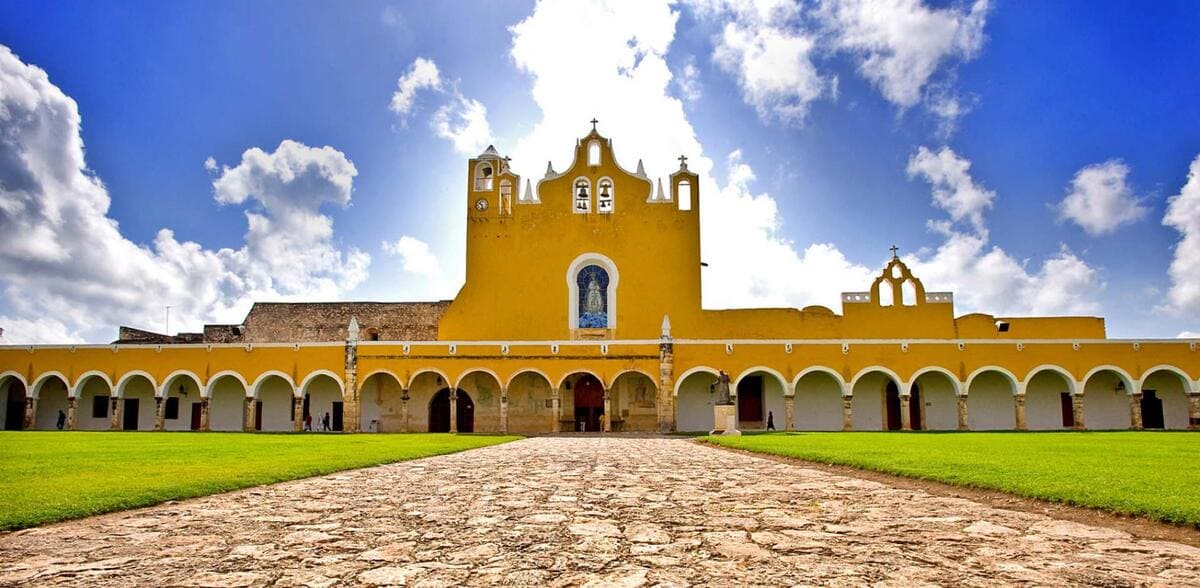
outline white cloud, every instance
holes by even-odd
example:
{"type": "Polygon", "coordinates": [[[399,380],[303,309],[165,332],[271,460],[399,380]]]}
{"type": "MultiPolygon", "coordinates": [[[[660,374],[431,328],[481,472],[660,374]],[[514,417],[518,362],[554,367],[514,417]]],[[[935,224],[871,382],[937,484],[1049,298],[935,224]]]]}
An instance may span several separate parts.
{"type": "Polygon", "coordinates": [[[211,173],[216,172],[219,168],[214,156],[210,156],[205,159],[204,166],[205,170],[211,173]]]}
{"type": "Polygon", "coordinates": [[[417,57],[404,75],[400,77],[397,84],[398,88],[392,97],[389,109],[405,118],[413,108],[417,92],[423,89],[441,89],[442,83],[437,65],[433,61],[421,57],[417,57]]]}
{"type": "Polygon", "coordinates": [[[1068,194],[1058,205],[1060,219],[1073,221],[1091,235],[1101,235],[1114,232],[1118,227],[1141,220],[1149,211],[1133,193],[1126,181],[1131,168],[1119,160],[1113,159],[1100,164],[1089,165],[1079,170],[1074,177],[1068,194]]]}
{"type": "Polygon", "coordinates": [[[334,149],[311,149],[286,140],[273,155],[250,149],[240,166],[222,171],[220,197],[228,202],[258,201],[261,207],[248,215],[247,244],[239,249],[207,250],[195,242],[179,242],[169,229],[160,230],[151,245],[136,244],[123,237],[116,222],[107,216],[111,198],[104,184],[87,169],[76,103],[49,80],[44,70],[21,62],[7,47],[0,46],[0,230],[7,236],[0,248],[0,282],[4,287],[4,311],[0,321],[9,342],[111,341],[117,324],[160,329],[165,305],[172,305],[172,325],[198,329],[204,320],[239,321],[253,299],[332,297],[364,280],[369,256],[352,249],[342,255],[332,241],[331,220],[316,211],[322,202],[348,202],[353,165],[334,149]],[[269,228],[296,232],[290,235],[275,235],[269,228]]]}
{"type": "Polygon", "coordinates": [[[1200,248],[1200,155],[1190,163],[1187,180],[1180,192],[1169,199],[1167,211],[1163,219],[1163,224],[1178,230],[1182,237],[1175,247],[1174,254],[1169,270],[1171,285],[1165,302],[1161,309],[1171,314],[1188,317],[1194,320],[1200,319],[1200,248]]]}
{"type": "Polygon", "coordinates": [[[950,213],[952,221],[968,220],[978,234],[987,235],[983,215],[985,210],[991,208],[995,193],[976,183],[969,174],[970,162],[960,157],[948,147],[943,147],[936,153],[923,146],[908,161],[907,172],[910,177],[920,176],[931,185],[934,205],[950,213]]]}
{"type": "Polygon", "coordinates": [[[702,84],[699,78],[699,69],[695,64],[695,57],[689,57],[678,71],[676,75],[676,85],[680,98],[687,102],[694,102],[700,99],[702,95],[702,84]]]}
{"type": "Polygon", "coordinates": [[[745,101],[755,107],[760,117],[764,119],[775,117],[787,122],[802,122],[807,113],[810,103],[830,93],[833,81],[819,75],[812,61],[816,40],[813,35],[751,21],[746,23],[734,21],[726,24],[714,50],[713,59],[724,70],[737,78],[745,101]]]}
{"type": "Polygon", "coordinates": [[[432,277],[440,270],[440,264],[427,243],[413,237],[405,235],[393,242],[382,242],[382,248],[386,253],[400,257],[405,271],[432,277]]]}

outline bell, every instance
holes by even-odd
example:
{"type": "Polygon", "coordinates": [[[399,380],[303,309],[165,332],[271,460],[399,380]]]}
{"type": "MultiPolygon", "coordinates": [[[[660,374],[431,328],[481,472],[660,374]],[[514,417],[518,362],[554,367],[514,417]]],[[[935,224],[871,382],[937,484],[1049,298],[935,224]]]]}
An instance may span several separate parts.
{"type": "Polygon", "coordinates": [[[586,187],[582,186],[580,186],[577,196],[579,198],[587,198],[588,196],[587,192],[586,187]]]}

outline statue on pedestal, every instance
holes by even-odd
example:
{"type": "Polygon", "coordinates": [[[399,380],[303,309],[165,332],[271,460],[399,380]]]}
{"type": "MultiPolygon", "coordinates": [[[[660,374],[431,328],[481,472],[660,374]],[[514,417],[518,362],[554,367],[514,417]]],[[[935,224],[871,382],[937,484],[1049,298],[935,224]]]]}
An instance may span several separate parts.
{"type": "Polygon", "coordinates": [[[716,395],[715,405],[732,405],[730,390],[730,377],[724,372],[720,370],[718,380],[711,386],[716,395]]]}

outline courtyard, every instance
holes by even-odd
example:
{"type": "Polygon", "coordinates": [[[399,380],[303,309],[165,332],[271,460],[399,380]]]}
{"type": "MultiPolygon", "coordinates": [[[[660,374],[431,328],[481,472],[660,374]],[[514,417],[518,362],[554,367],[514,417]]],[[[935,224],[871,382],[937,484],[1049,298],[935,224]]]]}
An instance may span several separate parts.
{"type": "Polygon", "coordinates": [[[580,437],[535,437],[463,452],[298,480],[19,531],[0,536],[0,584],[56,585],[323,586],[339,583],[432,585],[721,584],[911,584],[1195,585],[1200,579],[1200,549],[1179,543],[1143,539],[1113,528],[1089,525],[809,468],[800,464],[722,450],[677,437],[580,437]]]}

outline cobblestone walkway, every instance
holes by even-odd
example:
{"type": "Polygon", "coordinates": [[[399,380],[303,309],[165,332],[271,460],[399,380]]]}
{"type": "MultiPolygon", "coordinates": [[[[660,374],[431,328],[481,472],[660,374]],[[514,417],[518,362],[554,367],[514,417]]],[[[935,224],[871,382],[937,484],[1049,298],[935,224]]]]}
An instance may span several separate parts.
{"type": "Polygon", "coordinates": [[[1133,539],[1124,532],[1005,510],[705,447],[683,439],[587,438],[539,438],[457,454],[281,484],[0,535],[0,585],[21,584],[237,586],[326,586],[338,584],[449,586],[506,584],[514,586],[617,585],[958,585],[1034,584],[1095,585],[1200,584],[1200,549],[1180,544],[1133,539]]]}

